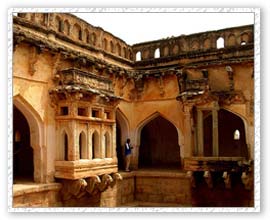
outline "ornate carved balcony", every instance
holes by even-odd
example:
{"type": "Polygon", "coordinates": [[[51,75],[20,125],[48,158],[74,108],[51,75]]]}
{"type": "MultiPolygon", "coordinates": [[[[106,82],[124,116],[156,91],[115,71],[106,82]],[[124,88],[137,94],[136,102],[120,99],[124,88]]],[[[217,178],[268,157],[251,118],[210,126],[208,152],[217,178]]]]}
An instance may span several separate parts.
{"type": "Polygon", "coordinates": [[[206,78],[203,78],[199,79],[191,79],[193,80],[187,79],[180,79],[179,82],[179,88],[180,92],[177,98],[177,99],[186,100],[193,98],[194,98],[197,96],[203,95],[208,89],[208,79],[206,78]]]}
{"type": "Polygon", "coordinates": [[[56,86],[48,92],[53,100],[56,99],[55,103],[59,102],[56,100],[68,99],[69,95],[75,96],[77,100],[82,99],[86,101],[91,101],[93,96],[95,96],[100,98],[107,103],[112,102],[116,102],[121,98],[114,95],[114,93],[111,80],[102,76],[96,75],[90,72],[83,71],[79,69],[75,68],[70,68],[59,71],[54,77],[54,79],[56,86]]]}

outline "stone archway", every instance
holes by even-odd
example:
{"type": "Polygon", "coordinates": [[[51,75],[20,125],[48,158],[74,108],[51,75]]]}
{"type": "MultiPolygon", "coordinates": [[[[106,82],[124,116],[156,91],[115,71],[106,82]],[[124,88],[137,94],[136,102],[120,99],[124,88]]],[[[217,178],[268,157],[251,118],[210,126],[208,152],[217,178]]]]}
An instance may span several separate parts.
{"type": "Polygon", "coordinates": [[[33,156],[33,150],[30,144],[30,130],[29,125],[24,115],[14,106],[13,107],[13,181],[14,183],[24,181],[32,181],[34,180],[33,175],[34,171],[33,156]]]}
{"type": "Polygon", "coordinates": [[[122,170],[124,169],[124,165],[125,161],[124,156],[124,145],[126,140],[129,136],[129,126],[128,121],[126,117],[119,108],[116,111],[116,147],[118,163],[118,168],[122,170]]]}
{"type": "MultiPolygon", "coordinates": [[[[245,126],[243,121],[240,117],[233,113],[224,109],[220,109],[218,112],[218,130],[219,144],[218,142],[219,148],[219,156],[230,157],[243,157],[248,158],[248,150],[246,142],[245,126]],[[239,138],[235,138],[235,133],[239,134],[239,138]]],[[[204,156],[212,156],[212,113],[205,115],[203,125],[204,123],[204,156]]]]}
{"type": "Polygon", "coordinates": [[[180,169],[181,165],[180,152],[180,148],[178,142],[178,134],[177,130],[173,124],[162,116],[158,115],[158,116],[154,118],[146,124],[144,126],[141,130],[140,144],[139,151],[139,168],[176,168],[180,169]]]}
{"type": "Polygon", "coordinates": [[[44,130],[42,121],[39,115],[27,101],[20,96],[16,96],[14,97],[13,98],[13,103],[15,107],[19,110],[25,118],[29,126],[30,134],[30,145],[33,150],[33,174],[34,182],[40,183],[42,182],[46,182],[46,177],[44,171],[45,171],[46,163],[46,156],[44,152],[45,148],[41,146],[44,146],[44,134],[43,132],[44,130]]]}

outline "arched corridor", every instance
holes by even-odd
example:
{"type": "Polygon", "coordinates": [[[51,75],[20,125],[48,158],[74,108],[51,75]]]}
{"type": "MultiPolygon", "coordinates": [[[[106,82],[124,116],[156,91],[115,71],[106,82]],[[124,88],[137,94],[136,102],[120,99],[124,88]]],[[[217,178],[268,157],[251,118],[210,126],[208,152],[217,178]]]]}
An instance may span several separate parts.
{"type": "Polygon", "coordinates": [[[18,180],[24,180],[33,181],[34,168],[33,161],[33,150],[31,146],[30,145],[30,130],[29,125],[24,115],[14,106],[13,109],[13,181],[15,182],[18,180]]]}
{"type": "Polygon", "coordinates": [[[178,134],[176,129],[174,125],[167,120],[160,116],[158,116],[143,127],[141,131],[141,139],[140,137],[141,142],[139,150],[139,168],[180,168],[181,164],[180,155],[180,148],[178,144],[178,134]]]}

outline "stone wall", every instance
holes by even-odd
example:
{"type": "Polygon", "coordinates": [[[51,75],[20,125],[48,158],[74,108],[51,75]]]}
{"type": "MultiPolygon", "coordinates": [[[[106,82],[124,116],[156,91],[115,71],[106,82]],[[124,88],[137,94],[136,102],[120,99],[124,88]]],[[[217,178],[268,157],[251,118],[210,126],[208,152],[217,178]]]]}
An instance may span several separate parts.
{"type": "Polygon", "coordinates": [[[147,204],[147,206],[157,206],[162,205],[163,207],[166,203],[166,206],[191,206],[191,188],[189,179],[185,175],[185,173],[181,173],[177,172],[178,173],[162,172],[149,172],[151,173],[143,172],[136,172],[136,178],[135,199],[143,206],[147,204]]]}
{"type": "Polygon", "coordinates": [[[60,194],[61,184],[57,183],[50,183],[52,184],[26,185],[21,184],[15,185],[14,184],[13,191],[13,206],[14,208],[25,207],[61,207],[62,205],[60,194]]]}

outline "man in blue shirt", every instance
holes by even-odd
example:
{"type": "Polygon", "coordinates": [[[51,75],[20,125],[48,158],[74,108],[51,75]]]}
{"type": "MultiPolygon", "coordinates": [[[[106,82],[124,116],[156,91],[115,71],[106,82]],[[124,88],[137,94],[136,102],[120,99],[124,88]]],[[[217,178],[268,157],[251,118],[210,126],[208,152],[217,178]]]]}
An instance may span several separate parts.
{"type": "Polygon", "coordinates": [[[125,170],[126,172],[130,172],[129,167],[130,164],[131,150],[133,147],[131,147],[130,143],[130,139],[128,138],[125,144],[125,153],[126,163],[125,170]]]}

